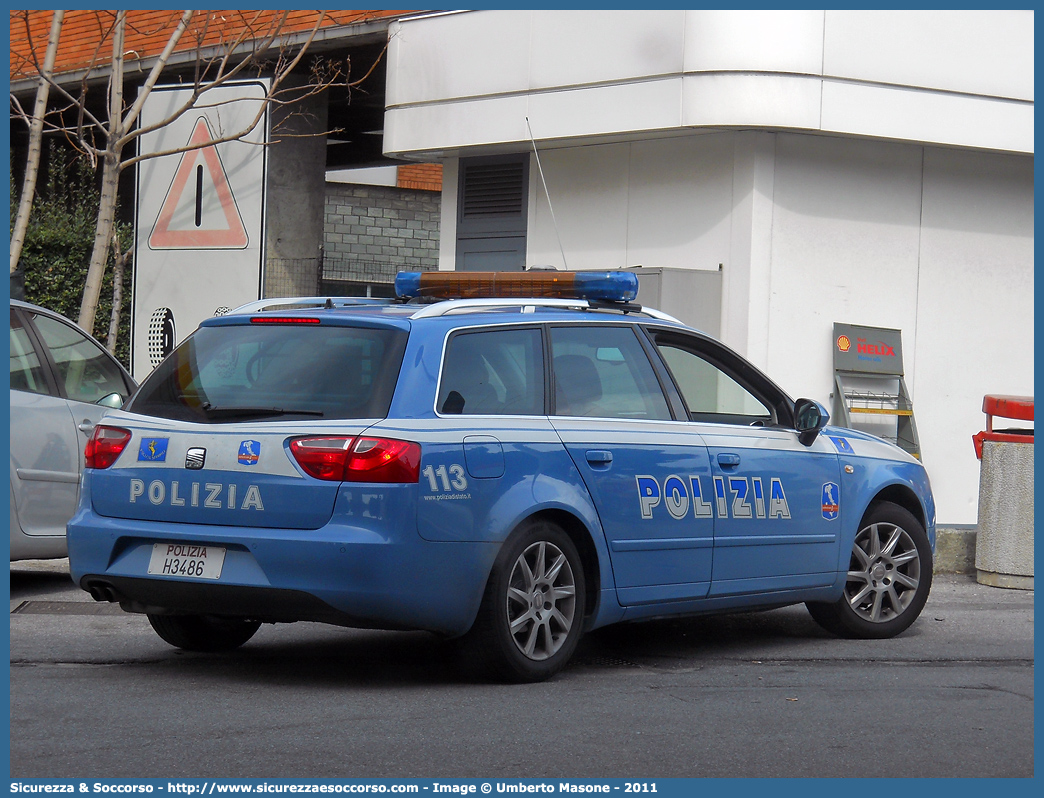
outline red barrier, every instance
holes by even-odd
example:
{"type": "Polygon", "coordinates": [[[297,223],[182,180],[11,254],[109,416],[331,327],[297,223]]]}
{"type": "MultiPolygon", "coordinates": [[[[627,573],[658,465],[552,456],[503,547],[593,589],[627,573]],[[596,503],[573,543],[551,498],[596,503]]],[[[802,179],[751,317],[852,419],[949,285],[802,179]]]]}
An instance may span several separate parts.
{"type": "Polygon", "coordinates": [[[1034,429],[1009,429],[993,431],[993,416],[1028,421],[1034,421],[1034,398],[1022,396],[986,395],[983,401],[982,409],[986,416],[986,430],[972,436],[977,458],[981,460],[983,441],[1023,443],[1034,443],[1034,429]]]}

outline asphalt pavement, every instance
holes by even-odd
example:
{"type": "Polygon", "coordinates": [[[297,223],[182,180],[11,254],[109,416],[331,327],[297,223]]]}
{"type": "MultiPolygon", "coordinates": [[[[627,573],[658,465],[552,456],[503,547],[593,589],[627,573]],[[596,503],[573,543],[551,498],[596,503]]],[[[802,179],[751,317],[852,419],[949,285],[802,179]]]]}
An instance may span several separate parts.
{"type": "Polygon", "coordinates": [[[1033,776],[1033,592],[981,586],[969,575],[937,575],[922,617],[904,635],[885,641],[842,641],[819,629],[801,606],[757,613],[659,621],[605,628],[585,636],[573,663],[553,681],[537,685],[494,685],[462,675],[453,647],[427,634],[350,630],[308,623],[264,627],[246,646],[232,654],[190,654],[170,648],[153,633],[146,619],[93,600],[69,581],[66,561],[11,564],[11,776],[206,777],[497,777],[902,776],[1033,776]]]}

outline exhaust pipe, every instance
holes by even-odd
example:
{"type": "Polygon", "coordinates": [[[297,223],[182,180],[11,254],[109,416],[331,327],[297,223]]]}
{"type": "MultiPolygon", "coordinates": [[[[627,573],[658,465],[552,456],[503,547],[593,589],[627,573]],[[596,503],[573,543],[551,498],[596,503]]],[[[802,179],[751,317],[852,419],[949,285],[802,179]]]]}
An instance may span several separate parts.
{"type": "Polygon", "coordinates": [[[94,582],[89,582],[86,586],[87,591],[96,602],[108,602],[113,603],[119,601],[115,588],[108,584],[96,581],[94,582]]]}

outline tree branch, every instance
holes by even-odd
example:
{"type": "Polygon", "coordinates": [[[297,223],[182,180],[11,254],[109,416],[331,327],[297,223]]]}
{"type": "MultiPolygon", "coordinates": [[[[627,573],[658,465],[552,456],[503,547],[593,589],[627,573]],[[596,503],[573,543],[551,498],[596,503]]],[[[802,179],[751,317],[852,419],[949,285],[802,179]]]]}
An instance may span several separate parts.
{"type": "Polygon", "coordinates": [[[159,79],[171,54],[180,40],[194,14],[193,10],[185,10],[182,15],[177,27],[168,40],[167,44],[150,73],[143,87],[139,92],[137,99],[123,118],[121,130],[129,130],[134,124],[146,99],[159,79]]]}
{"type": "Polygon", "coordinates": [[[42,137],[49,90],[48,78],[53,70],[64,16],[64,10],[57,10],[53,12],[44,64],[40,69],[41,78],[38,87],[32,118],[30,123],[26,170],[10,244],[10,272],[14,272],[18,266],[28,226],[29,217],[34,199],[42,147],[42,137]]]}

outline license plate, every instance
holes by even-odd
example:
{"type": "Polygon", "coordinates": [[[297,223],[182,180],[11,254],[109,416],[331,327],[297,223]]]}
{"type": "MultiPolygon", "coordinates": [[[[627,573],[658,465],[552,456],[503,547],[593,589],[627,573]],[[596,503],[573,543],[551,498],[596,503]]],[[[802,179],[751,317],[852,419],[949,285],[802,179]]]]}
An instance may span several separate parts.
{"type": "Polygon", "coordinates": [[[155,543],[153,548],[148,568],[148,574],[181,578],[200,578],[217,580],[220,576],[226,549],[221,547],[176,543],[155,543]]]}

